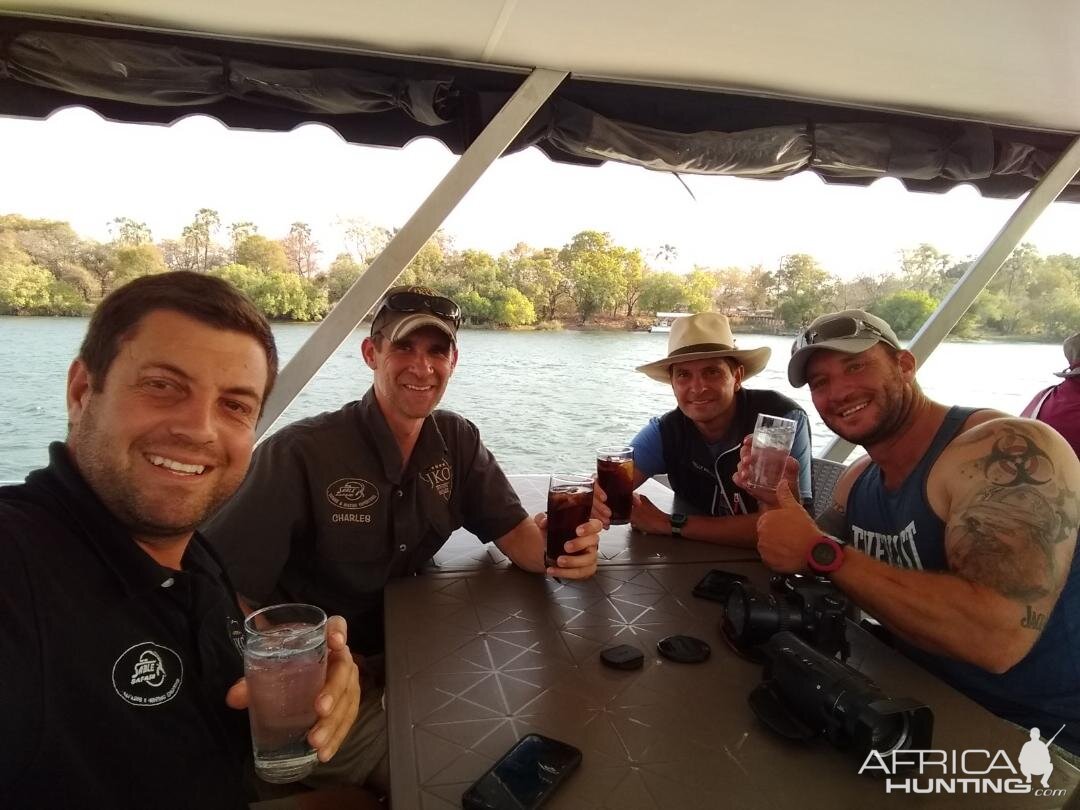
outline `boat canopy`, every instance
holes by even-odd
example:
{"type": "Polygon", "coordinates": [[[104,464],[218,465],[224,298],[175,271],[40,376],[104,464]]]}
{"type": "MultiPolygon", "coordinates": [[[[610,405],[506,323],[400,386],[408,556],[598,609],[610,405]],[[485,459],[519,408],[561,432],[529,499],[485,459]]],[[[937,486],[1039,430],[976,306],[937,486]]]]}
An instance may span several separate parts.
{"type": "MultiPolygon", "coordinates": [[[[907,346],[922,362],[945,337],[1040,214],[1055,199],[1080,201],[1080,48],[1080,20],[1075,0],[917,1],[890,5],[849,0],[822,0],[809,6],[736,0],[589,0],[368,0],[360,5],[334,0],[20,0],[20,11],[0,11],[0,115],[44,118],[67,106],[85,106],[114,121],[167,124],[192,113],[213,116],[229,127],[283,132],[310,121],[331,127],[350,143],[399,147],[418,137],[435,137],[461,157],[282,370],[257,429],[262,436],[375,303],[498,156],[535,145],[555,161],[591,165],[617,161],[664,171],[772,179],[810,170],[827,182],[865,185],[881,177],[896,177],[911,191],[944,191],[965,182],[990,197],[1025,198],[907,346]]],[[[841,461],[852,447],[837,440],[824,457],[841,461]]]]}
{"type": "MultiPolygon", "coordinates": [[[[995,3],[992,12],[979,0],[943,4],[922,0],[891,8],[845,0],[826,0],[798,13],[785,4],[683,1],[631,4],[609,0],[476,0],[468,3],[374,0],[357,5],[321,0],[301,4],[259,0],[170,2],[166,0],[28,0],[15,12],[0,12],[0,114],[42,118],[72,104],[89,107],[109,120],[167,124],[189,114],[207,114],[232,127],[285,131],[310,121],[330,126],[349,142],[396,147],[428,135],[462,155],[536,66],[569,73],[504,151],[535,145],[555,161],[592,165],[611,160],[671,172],[775,179],[810,170],[831,183],[867,184],[881,177],[899,178],[910,190],[941,191],[968,182],[990,197],[1015,197],[1031,189],[1080,130],[1080,18],[1073,0],[995,3]]],[[[1072,181],[1058,199],[1080,200],[1080,181],[1072,181]]]]}

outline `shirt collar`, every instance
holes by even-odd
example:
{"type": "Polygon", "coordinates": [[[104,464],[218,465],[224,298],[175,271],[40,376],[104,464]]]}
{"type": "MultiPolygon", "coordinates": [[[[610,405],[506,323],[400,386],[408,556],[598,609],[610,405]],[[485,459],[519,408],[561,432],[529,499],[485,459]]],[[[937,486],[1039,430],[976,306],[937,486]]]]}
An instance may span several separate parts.
{"type": "Polygon", "coordinates": [[[410,458],[407,470],[403,470],[401,451],[388,425],[376,398],[374,387],[370,387],[359,404],[359,418],[371,433],[387,480],[398,486],[405,474],[412,474],[444,459],[448,453],[447,445],[433,415],[428,415],[425,419],[419,436],[410,458]]]}
{"type": "MultiPolygon", "coordinates": [[[[74,464],[67,447],[63,442],[53,442],[49,448],[49,466],[32,472],[27,478],[26,485],[31,493],[46,492],[76,534],[94,548],[102,561],[117,576],[128,593],[143,592],[172,581],[177,572],[159,564],[136,544],[128,529],[113,516],[90,487],[74,464]]],[[[220,573],[220,567],[199,536],[195,535],[188,544],[181,563],[185,572],[198,569],[213,574],[220,573]]]]}

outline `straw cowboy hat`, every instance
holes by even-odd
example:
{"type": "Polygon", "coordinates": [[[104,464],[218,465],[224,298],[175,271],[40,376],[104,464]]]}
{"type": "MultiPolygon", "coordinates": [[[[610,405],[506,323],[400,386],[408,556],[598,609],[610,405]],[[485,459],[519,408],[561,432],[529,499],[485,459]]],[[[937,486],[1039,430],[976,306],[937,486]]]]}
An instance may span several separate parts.
{"type": "Polygon", "coordinates": [[[1080,376],[1080,332],[1073,335],[1064,342],[1063,349],[1067,360],[1071,365],[1067,368],[1060,372],[1054,372],[1055,375],[1064,378],[1068,378],[1076,376],[1080,376]]]}
{"type": "Polygon", "coordinates": [[[668,344],[668,354],[665,358],[640,366],[636,370],[659,382],[670,383],[670,366],[676,363],[720,357],[732,357],[744,367],[744,380],[758,373],[766,367],[772,350],[767,347],[739,350],[736,346],[727,317],[722,314],[709,312],[675,319],[670,332],[668,344]]]}

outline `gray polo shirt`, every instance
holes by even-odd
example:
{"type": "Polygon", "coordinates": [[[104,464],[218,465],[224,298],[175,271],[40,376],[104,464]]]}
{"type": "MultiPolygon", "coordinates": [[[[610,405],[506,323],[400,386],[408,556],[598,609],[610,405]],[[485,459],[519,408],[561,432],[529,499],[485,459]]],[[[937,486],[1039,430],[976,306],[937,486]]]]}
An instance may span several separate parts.
{"type": "Polygon", "coordinates": [[[528,516],[474,424],[450,411],[435,411],[425,422],[406,469],[402,469],[401,453],[376,402],[373,389],[362,400],[288,426],[259,446],[241,489],[201,531],[223,558],[229,574],[242,594],[257,604],[291,601],[310,603],[347,618],[352,649],[369,656],[383,650],[382,590],[388,579],[415,574],[441,547],[452,532],[463,526],[486,543],[500,538],[528,516]]]}

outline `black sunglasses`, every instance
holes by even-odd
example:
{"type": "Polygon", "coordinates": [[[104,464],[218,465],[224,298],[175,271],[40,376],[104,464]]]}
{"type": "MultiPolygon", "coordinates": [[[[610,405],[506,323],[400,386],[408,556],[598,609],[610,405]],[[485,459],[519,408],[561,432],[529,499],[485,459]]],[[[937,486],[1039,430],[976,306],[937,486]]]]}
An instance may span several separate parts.
{"type": "Polygon", "coordinates": [[[451,321],[455,328],[460,327],[461,312],[460,308],[455,302],[448,298],[440,296],[434,296],[416,292],[402,291],[387,296],[382,303],[381,309],[402,313],[409,313],[427,311],[445,320],[451,321]]]}
{"type": "Polygon", "coordinates": [[[869,333],[893,346],[893,340],[882,332],[879,328],[859,318],[844,316],[822,323],[815,327],[809,328],[797,336],[792,347],[793,354],[803,348],[830,340],[846,338],[854,338],[869,333]]]}

